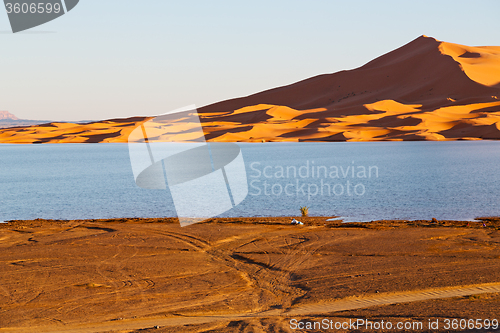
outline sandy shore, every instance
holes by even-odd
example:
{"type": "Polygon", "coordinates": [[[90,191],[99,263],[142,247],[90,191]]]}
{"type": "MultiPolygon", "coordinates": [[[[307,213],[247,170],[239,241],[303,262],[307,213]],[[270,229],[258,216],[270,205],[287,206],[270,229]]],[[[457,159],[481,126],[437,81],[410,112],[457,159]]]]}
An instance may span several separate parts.
{"type": "Polygon", "coordinates": [[[249,218],[217,219],[183,228],[173,219],[135,219],[56,221],[12,221],[0,227],[0,332],[300,332],[291,328],[290,320],[341,322],[356,319],[382,320],[394,322],[440,320],[447,318],[500,318],[500,219],[494,218],[478,222],[446,221],[380,221],[362,224],[344,224],[326,221],[328,217],[301,218],[305,226],[289,226],[290,218],[249,218]]]}

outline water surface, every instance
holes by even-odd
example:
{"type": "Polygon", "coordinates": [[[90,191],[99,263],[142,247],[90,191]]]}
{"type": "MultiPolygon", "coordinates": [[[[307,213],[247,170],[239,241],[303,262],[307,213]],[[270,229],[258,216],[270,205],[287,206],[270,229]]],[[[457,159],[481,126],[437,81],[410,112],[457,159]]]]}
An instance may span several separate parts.
{"type": "MultiPolygon", "coordinates": [[[[452,142],[378,142],[356,143],[240,143],[245,163],[250,193],[242,203],[221,216],[283,216],[298,215],[300,206],[308,206],[310,215],[343,216],[350,221],[368,221],[378,219],[456,219],[469,220],[481,216],[500,215],[500,141],[456,141],[452,142]]],[[[177,216],[169,190],[145,190],[135,185],[126,144],[46,144],[42,145],[0,145],[0,221],[16,219],[72,219],[177,216]]],[[[192,200],[197,200],[210,193],[197,193],[192,200]]]]}

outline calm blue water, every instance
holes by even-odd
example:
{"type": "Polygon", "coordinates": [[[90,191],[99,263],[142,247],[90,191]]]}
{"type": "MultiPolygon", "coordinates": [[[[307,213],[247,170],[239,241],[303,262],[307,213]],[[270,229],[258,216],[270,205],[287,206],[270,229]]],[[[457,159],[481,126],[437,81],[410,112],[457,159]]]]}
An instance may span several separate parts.
{"type": "MultiPolygon", "coordinates": [[[[358,143],[245,143],[240,145],[245,162],[249,186],[249,194],[241,204],[227,212],[222,216],[280,216],[299,215],[299,206],[308,206],[310,215],[340,215],[351,221],[368,221],[378,219],[473,219],[480,216],[500,215],[500,141],[457,141],[453,142],[380,142],[358,143]]],[[[154,217],[177,216],[169,190],[145,190],[135,185],[126,144],[48,144],[44,145],[0,145],[0,221],[19,219],[76,219],[130,217],[154,217]]]]}

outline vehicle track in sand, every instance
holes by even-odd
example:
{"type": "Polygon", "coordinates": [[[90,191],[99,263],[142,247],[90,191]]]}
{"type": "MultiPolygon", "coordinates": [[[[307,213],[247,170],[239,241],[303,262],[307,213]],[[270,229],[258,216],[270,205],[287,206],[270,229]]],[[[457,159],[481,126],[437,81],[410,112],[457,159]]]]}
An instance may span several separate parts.
{"type": "MultiPolygon", "coordinates": [[[[303,243],[307,243],[311,240],[303,235],[299,235],[299,241],[292,244],[285,238],[278,251],[285,257],[272,264],[268,252],[259,246],[260,240],[272,248],[269,242],[270,238],[283,237],[282,232],[274,236],[263,238],[262,232],[254,232],[237,236],[232,236],[212,243],[200,237],[186,233],[154,229],[155,233],[184,242],[195,250],[204,252],[214,260],[228,268],[237,272],[247,283],[247,287],[253,294],[251,307],[253,312],[265,311],[270,308],[281,308],[288,307],[297,299],[304,295],[306,291],[290,284],[290,275],[294,268],[301,265],[313,252],[309,251],[307,256],[298,257],[298,253],[304,252],[303,243]],[[248,256],[248,252],[242,253],[234,250],[249,244],[255,246],[258,252],[262,253],[268,258],[263,261],[254,260],[248,256]]],[[[291,229],[289,234],[295,234],[296,230],[291,229]]]]}
{"type": "Polygon", "coordinates": [[[212,316],[188,316],[148,318],[119,320],[101,323],[89,324],[61,325],[33,327],[29,329],[25,328],[0,328],[0,332],[41,332],[88,333],[102,332],[113,330],[134,330],[157,326],[174,326],[204,324],[208,323],[280,316],[281,317],[292,317],[324,314],[401,303],[405,303],[465,296],[500,292],[500,282],[474,285],[431,289],[392,293],[385,293],[361,297],[351,297],[330,302],[303,305],[291,308],[284,311],[279,309],[270,310],[257,313],[229,313],[212,316]]]}

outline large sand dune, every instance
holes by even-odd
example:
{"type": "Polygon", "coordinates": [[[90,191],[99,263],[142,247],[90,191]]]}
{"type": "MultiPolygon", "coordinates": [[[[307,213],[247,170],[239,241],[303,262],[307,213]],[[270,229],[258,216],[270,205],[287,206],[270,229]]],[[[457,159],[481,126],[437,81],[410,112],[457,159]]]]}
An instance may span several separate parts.
{"type": "MultiPolygon", "coordinates": [[[[228,100],[203,107],[198,110],[206,139],[213,141],[359,141],[406,140],[500,139],[500,47],[472,47],[444,42],[422,35],[413,41],[368,63],[358,69],[316,76],[290,85],[276,88],[245,97],[228,100]]],[[[149,118],[138,117],[125,120],[113,120],[83,125],[59,123],[21,128],[0,130],[0,143],[115,142],[126,142],[131,129],[149,118]]],[[[166,140],[176,140],[183,134],[181,130],[166,136],[166,140]]],[[[189,124],[179,120],[179,128],[190,128],[189,124]]]]}
{"type": "Polygon", "coordinates": [[[357,69],[318,76],[286,86],[266,91],[250,96],[217,103],[200,109],[208,138],[218,141],[304,141],[308,140],[327,141],[425,140],[470,139],[500,139],[500,47],[471,47],[443,42],[423,36],[402,47],[378,58],[357,69]],[[234,114],[246,114],[247,118],[240,117],[234,121],[234,114]],[[258,111],[261,119],[256,120],[258,111]],[[249,123],[253,127],[247,130],[249,123]]]}

